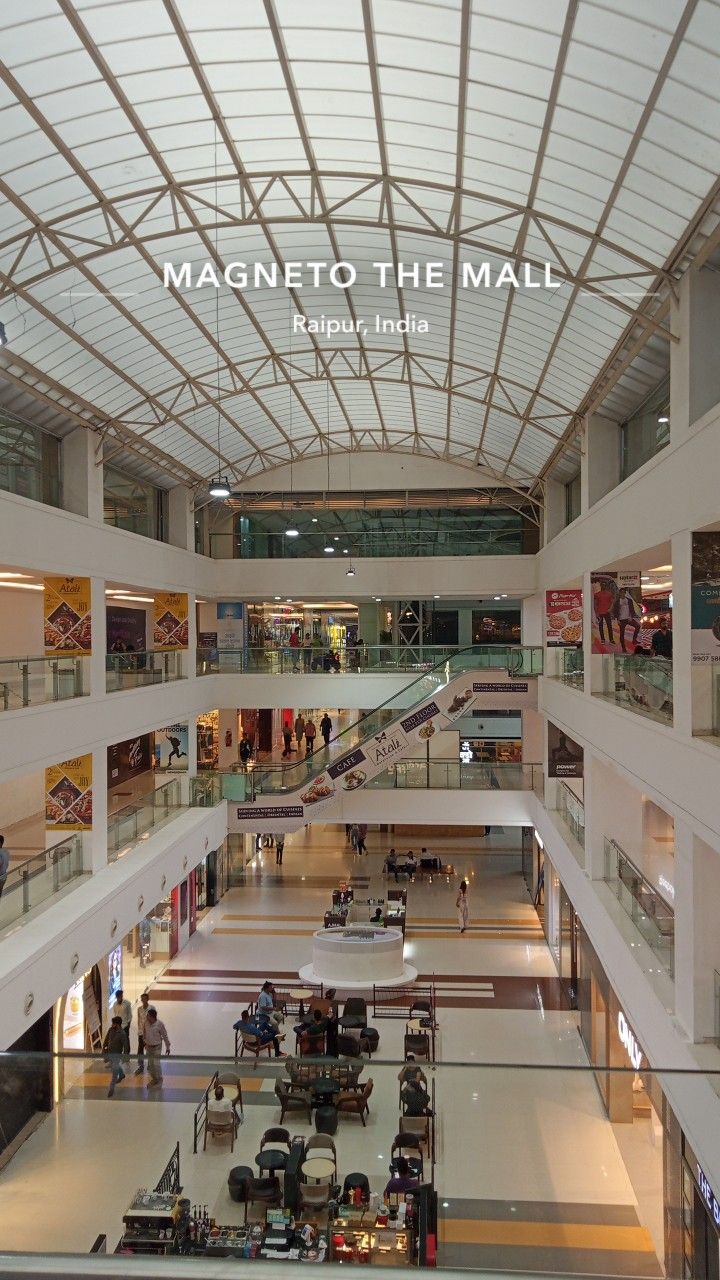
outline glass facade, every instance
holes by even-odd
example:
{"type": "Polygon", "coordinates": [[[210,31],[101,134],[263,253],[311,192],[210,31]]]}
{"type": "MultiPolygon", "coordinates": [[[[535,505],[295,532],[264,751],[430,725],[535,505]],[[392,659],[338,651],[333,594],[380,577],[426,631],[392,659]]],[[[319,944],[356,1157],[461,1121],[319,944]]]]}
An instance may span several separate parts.
{"type": "Polygon", "coordinates": [[[39,502],[57,507],[61,506],[60,461],[60,441],[34,425],[23,422],[4,413],[0,413],[0,489],[39,502]]]}
{"type": "MultiPolygon", "coordinates": [[[[254,511],[250,514],[239,513],[235,516],[232,553],[234,558],[255,559],[303,559],[345,554],[361,557],[404,557],[533,554],[538,548],[538,528],[523,512],[499,506],[480,508],[357,508],[337,511],[319,508],[302,511],[254,511]],[[298,530],[297,536],[287,537],[288,528],[298,530]]],[[[228,556],[228,549],[215,545],[218,538],[227,539],[228,535],[211,535],[214,556],[228,556]]]]}
{"type": "Polygon", "coordinates": [[[161,541],[166,541],[167,521],[167,492],[147,482],[109,466],[104,467],[104,520],[106,524],[161,541]]]}
{"type": "Polygon", "coordinates": [[[670,396],[669,378],[666,378],[635,414],[621,426],[621,480],[625,479],[670,443],[670,420],[669,416],[670,396]]]}
{"type": "Polygon", "coordinates": [[[578,518],[581,512],[581,483],[580,472],[574,478],[565,484],[565,526],[571,524],[574,520],[578,518]]]}

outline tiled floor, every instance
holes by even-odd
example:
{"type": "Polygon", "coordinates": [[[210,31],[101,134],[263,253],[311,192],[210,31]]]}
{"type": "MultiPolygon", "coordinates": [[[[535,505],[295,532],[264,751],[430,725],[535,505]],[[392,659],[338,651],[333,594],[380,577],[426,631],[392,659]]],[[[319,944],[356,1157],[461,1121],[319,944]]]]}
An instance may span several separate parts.
{"type": "MultiPolygon", "coordinates": [[[[495,830],[487,839],[425,841],[470,881],[471,929],[461,938],[453,912],[458,880],[417,881],[409,887],[407,957],[437,989],[440,1026],[434,1080],[437,1112],[435,1181],[441,1198],[440,1262],[448,1265],[540,1269],[610,1275],[659,1275],[657,1227],[661,1193],[661,1156],[638,1135],[618,1135],[606,1118],[577,1030],[577,1017],[564,1007],[559,982],[520,874],[518,847],[512,833],[495,830]]],[[[276,869],[273,849],[260,853],[244,887],[232,891],[205,917],[188,945],[152,984],[151,995],[168,1027],[173,1047],[162,1090],[150,1090],[132,1073],[108,1102],[107,1073],[99,1061],[67,1076],[65,1100],[23,1147],[2,1176],[0,1235],[7,1249],[37,1248],[37,1222],[43,1217],[43,1248],[69,1250],[87,1247],[99,1231],[118,1238],[122,1211],[137,1185],[153,1185],[179,1139],[184,1192],[223,1221],[235,1221],[241,1209],[228,1198],[225,1182],[231,1164],[252,1164],[264,1128],[279,1120],[273,1085],[284,1064],[241,1062],[246,1116],[232,1155],[225,1140],[211,1139],[206,1152],[192,1154],[194,1109],[214,1069],[233,1054],[233,1022],[266,977],[292,977],[310,957],[312,934],[340,877],[355,877],[362,893],[383,894],[382,860],[393,837],[370,832],[367,858],[352,858],[343,829],[314,827],[287,839],[283,868],[276,869]],[[46,1185],[63,1186],[64,1196],[47,1201],[46,1185]]],[[[378,1193],[385,1187],[389,1147],[398,1124],[398,1058],[402,1057],[403,1022],[380,1020],[380,1053],[363,1070],[375,1082],[367,1128],[355,1117],[342,1117],[336,1137],[340,1174],[364,1169],[378,1193]]],[[[304,1120],[288,1117],[292,1132],[311,1133],[304,1120]]]]}

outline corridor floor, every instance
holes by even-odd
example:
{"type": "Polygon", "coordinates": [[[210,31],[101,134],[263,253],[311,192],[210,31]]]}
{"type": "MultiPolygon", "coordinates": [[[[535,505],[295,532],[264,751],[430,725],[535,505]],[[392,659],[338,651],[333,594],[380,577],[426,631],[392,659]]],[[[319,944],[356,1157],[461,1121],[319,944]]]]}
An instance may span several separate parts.
{"type": "MultiPolygon", "coordinates": [[[[6,1249],[88,1250],[97,1233],[107,1232],[110,1250],[121,1233],[121,1215],[137,1186],[153,1186],[179,1139],[184,1193],[224,1222],[238,1221],[243,1209],[227,1197],[226,1172],[233,1164],[253,1164],[263,1130],[280,1119],[273,1083],[285,1068],[274,1060],[241,1061],[245,1116],[232,1155],[227,1141],[210,1139],[206,1152],[193,1153],[193,1116],[215,1067],[233,1064],[233,1023],[267,976],[281,984],[311,958],[311,937],[340,878],[352,879],[357,896],[385,896],[382,862],[389,845],[418,852],[422,844],[454,866],[456,875],[409,885],[406,956],[419,971],[419,981],[436,985],[439,1028],[434,1080],[437,1117],[435,1181],[441,1204],[440,1265],[632,1276],[661,1275],[662,1189],[639,1204],[612,1125],[608,1122],[578,1033],[576,1016],[564,1004],[557,974],[521,876],[517,836],[495,828],[487,839],[369,833],[367,857],[353,857],[341,827],[312,827],[287,839],[283,868],[276,868],[274,849],[259,852],[244,881],[204,916],[188,945],[151,985],[151,996],[168,1028],[174,1054],[165,1062],[165,1087],[150,1091],[132,1069],[111,1102],[107,1097],[108,1074],[101,1061],[71,1063],[65,1073],[63,1102],[27,1141],[2,1175],[0,1236],[6,1249]],[[470,929],[460,937],[453,907],[461,875],[470,881],[470,929]],[[46,1186],[62,1186],[65,1193],[48,1203],[46,1186]]],[[[340,1177],[353,1170],[365,1170],[378,1193],[385,1186],[390,1144],[398,1126],[398,1059],[402,1059],[403,1021],[381,1019],[379,1056],[366,1064],[362,1078],[375,1081],[366,1129],[355,1116],[342,1116],[336,1136],[340,1177]]],[[[291,1132],[312,1133],[303,1116],[288,1116],[291,1132]]]]}

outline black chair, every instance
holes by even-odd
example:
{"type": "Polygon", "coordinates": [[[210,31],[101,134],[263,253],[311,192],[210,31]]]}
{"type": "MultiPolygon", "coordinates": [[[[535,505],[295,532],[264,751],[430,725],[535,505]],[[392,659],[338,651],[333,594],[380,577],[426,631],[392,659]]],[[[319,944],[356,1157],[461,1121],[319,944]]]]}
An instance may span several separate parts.
{"type": "Polygon", "coordinates": [[[246,1202],[246,1193],[245,1184],[254,1177],[253,1170],[246,1166],[238,1166],[231,1169],[228,1175],[228,1188],[231,1199],[238,1203],[246,1202]]]}
{"type": "Polygon", "coordinates": [[[409,1018],[412,1019],[417,1013],[431,1016],[432,1012],[431,1002],[429,1000],[421,999],[415,999],[410,1007],[409,1018]]]}
{"type": "Polygon", "coordinates": [[[404,1036],[404,1054],[405,1060],[411,1059],[416,1061],[420,1060],[430,1062],[430,1037],[426,1034],[406,1034],[404,1036]]]}
{"type": "Polygon", "coordinates": [[[281,1106],[281,1121],[284,1120],[287,1111],[306,1111],[308,1124],[311,1120],[312,1096],[309,1089],[294,1088],[288,1082],[281,1080],[276,1080],[274,1090],[281,1106]]]}
{"type": "Polygon", "coordinates": [[[345,1000],[343,1011],[343,1017],[351,1016],[363,1019],[364,1026],[367,1018],[367,1007],[366,1000],[362,997],[350,997],[345,1000]]]}
{"type": "Polygon", "coordinates": [[[261,1152],[266,1146],[277,1148],[281,1146],[285,1146],[289,1155],[291,1147],[291,1140],[289,1131],[285,1127],[274,1126],[266,1129],[261,1140],[259,1148],[261,1152]]]}
{"type": "Polygon", "coordinates": [[[379,1048],[379,1033],[375,1028],[367,1027],[362,1031],[360,1038],[360,1047],[363,1052],[367,1052],[369,1057],[379,1048]]]}
{"type": "Polygon", "coordinates": [[[315,1128],[317,1133],[332,1135],[337,1132],[338,1122],[338,1114],[337,1107],[333,1105],[321,1105],[316,1107],[315,1112],[315,1128]]]}
{"type": "Polygon", "coordinates": [[[347,1175],[344,1180],[342,1198],[347,1203],[352,1203],[354,1198],[352,1194],[357,1186],[361,1189],[363,1205],[369,1203],[370,1193],[370,1186],[368,1177],[364,1173],[358,1172],[354,1172],[347,1175]]]}
{"type": "Polygon", "coordinates": [[[336,1040],[337,1053],[341,1057],[357,1059],[361,1056],[361,1035],[353,1036],[346,1032],[338,1032],[336,1040]]]}

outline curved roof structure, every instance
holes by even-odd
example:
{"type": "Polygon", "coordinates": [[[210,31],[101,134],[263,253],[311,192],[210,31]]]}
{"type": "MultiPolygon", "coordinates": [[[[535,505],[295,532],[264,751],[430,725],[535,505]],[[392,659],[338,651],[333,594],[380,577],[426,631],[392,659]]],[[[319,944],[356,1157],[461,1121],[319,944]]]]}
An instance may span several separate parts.
{"type": "Polygon", "coordinates": [[[0,314],[10,343],[0,358],[5,380],[142,455],[161,474],[198,482],[220,467],[237,480],[259,476],[285,461],[333,450],[404,450],[456,461],[507,485],[529,485],[561,461],[578,416],[648,340],[666,339],[670,290],[702,237],[715,230],[720,158],[720,4],[715,0],[334,0],[28,0],[2,11],[0,85],[0,314]],[[163,263],[212,264],[219,277],[229,263],[342,262],[358,268],[353,289],[293,287],[243,289],[163,285],[163,263]],[[461,288],[463,263],[549,265],[557,289],[461,288]],[[376,262],[444,263],[444,289],[379,288],[376,262]],[[368,323],[368,329],[331,335],[295,331],[294,314],[368,323]],[[411,312],[428,320],[428,333],[374,332],[375,313],[393,320],[411,312]]]}

